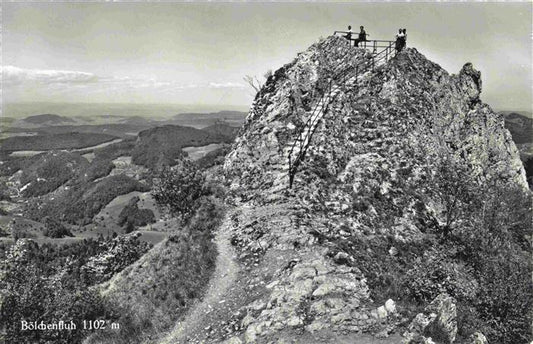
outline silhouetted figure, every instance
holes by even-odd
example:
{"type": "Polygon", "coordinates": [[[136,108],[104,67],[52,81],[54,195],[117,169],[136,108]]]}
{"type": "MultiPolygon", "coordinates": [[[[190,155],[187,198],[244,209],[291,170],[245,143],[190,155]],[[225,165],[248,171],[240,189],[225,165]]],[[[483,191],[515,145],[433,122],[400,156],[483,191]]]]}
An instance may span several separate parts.
{"type": "Polygon", "coordinates": [[[404,42],[403,43],[404,36],[403,31],[404,30],[400,29],[398,30],[398,34],[396,34],[396,39],[395,46],[396,52],[400,52],[402,49],[404,42]]]}
{"type": "Polygon", "coordinates": [[[351,46],[351,43],[353,32],[350,25],[349,27],[348,25],[348,30],[346,35],[344,36],[349,42],[351,46]]]}
{"type": "Polygon", "coordinates": [[[368,35],[364,29],[364,26],[360,26],[360,32],[358,36],[358,39],[355,40],[355,46],[358,47],[360,42],[364,42],[368,40],[366,38],[367,36],[368,35]]]}
{"type": "Polygon", "coordinates": [[[406,46],[406,42],[407,38],[406,29],[404,28],[402,32],[403,32],[403,44],[402,48],[403,50],[406,46]]]}

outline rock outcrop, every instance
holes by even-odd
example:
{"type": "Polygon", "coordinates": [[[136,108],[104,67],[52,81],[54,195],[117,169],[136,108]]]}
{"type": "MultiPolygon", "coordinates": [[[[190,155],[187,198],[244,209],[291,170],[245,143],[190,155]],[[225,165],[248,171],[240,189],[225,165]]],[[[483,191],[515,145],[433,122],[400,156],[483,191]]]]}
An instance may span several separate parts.
{"type": "Polygon", "coordinates": [[[457,333],[457,314],[455,302],[449,295],[443,294],[439,294],[426,308],[424,313],[419,313],[408,327],[408,331],[404,335],[405,339],[403,343],[408,344],[431,342],[449,344],[455,341],[457,333]]]}
{"type": "MultiPolygon", "coordinates": [[[[348,238],[386,236],[403,243],[415,242],[424,237],[430,219],[440,224],[446,221],[442,203],[426,191],[442,166],[452,161],[459,162],[468,172],[472,185],[482,184],[490,178],[527,188],[525,175],[518,152],[501,117],[480,100],[482,83],[480,73],[468,62],[458,74],[451,75],[413,48],[407,48],[390,61],[362,74],[351,87],[343,89],[329,104],[311,139],[307,152],[296,173],[293,188],[289,189],[287,146],[291,145],[325,90],[333,72],[340,65],[350,69],[372,57],[367,50],[350,47],[343,38],[330,37],[314,45],[272,75],[258,94],[244,126],[225,161],[224,170],[233,195],[234,243],[240,253],[240,260],[252,274],[267,260],[269,269],[261,277],[265,284],[260,296],[242,308],[239,331],[227,337],[228,343],[249,342],[275,342],[280,338],[291,338],[295,333],[320,335],[327,330],[328,338],[345,333],[375,333],[385,337],[401,322],[393,299],[379,304],[369,287],[367,278],[337,243],[348,238]]],[[[425,323],[435,323],[444,329],[446,343],[454,342],[457,329],[454,302],[443,296],[436,301],[434,317],[420,320],[425,323]]],[[[388,248],[391,256],[398,255],[398,249],[388,248]]]]}

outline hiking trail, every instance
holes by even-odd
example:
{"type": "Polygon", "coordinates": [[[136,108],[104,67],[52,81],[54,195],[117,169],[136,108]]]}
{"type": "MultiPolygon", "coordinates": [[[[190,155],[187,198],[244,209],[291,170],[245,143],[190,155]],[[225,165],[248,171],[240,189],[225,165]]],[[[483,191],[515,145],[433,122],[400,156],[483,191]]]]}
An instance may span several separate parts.
{"type": "Polygon", "coordinates": [[[205,295],[200,302],[193,306],[186,314],[182,321],[178,321],[173,330],[159,343],[164,344],[189,343],[193,341],[195,337],[210,329],[205,327],[210,321],[208,319],[213,312],[224,312],[231,307],[226,297],[231,287],[234,283],[240,269],[236,260],[235,251],[230,242],[231,232],[231,221],[227,213],[221,225],[217,231],[214,240],[216,244],[218,253],[217,257],[215,270],[210,280],[208,288],[205,295]]]}

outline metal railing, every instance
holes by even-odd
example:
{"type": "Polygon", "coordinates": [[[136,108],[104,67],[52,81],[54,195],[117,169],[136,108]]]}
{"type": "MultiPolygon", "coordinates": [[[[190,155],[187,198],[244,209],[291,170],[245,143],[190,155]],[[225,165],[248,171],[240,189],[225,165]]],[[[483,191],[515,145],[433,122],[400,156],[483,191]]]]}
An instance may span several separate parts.
{"type": "MultiPolygon", "coordinates": [[[[346,53],[338,64],[333,69],[333,75],[329,80],[327,89],[322,94],[321,98],[315,105],[310,117],[300,131],[297,138],[292,146],[288,156],[289,164],[289,188],[292,188],[295,174],[300,163],[304,158],[312,136],[316,128],[318,122],[323,116],[317,116],[321,111],[325,112],[333,99],[334,83],[338,84],[341,80],[343,86],[346,87],[347,81],[354,77],[355,83],[359,76],[371,70],[373,71],[378,63],[383,61],[387,62],[391,58],[395,56],[395,41],[377,40],[367,40],[359,42],[364,44],[358,48],[366,49],[368,41],[372,49],[372,57],[369,61],[352,66],[337,70],[344,65],[344,59],[350,52],[346,53]],[[299,148],[296,153],[295,148],[299,148]],[[292,154],[296,154],[295,158],[292,154]]],[[[338,33],[348,33],[341,31],[335,31],[334,35],[338,33]]]]}
{"type": "MultiPolygon", "coordinates": [[[[378,52],[376,51],[380,48],[387,48],[390,44],[391,43],[395,43],[395,41],[383,40],[369,40],[367,39],[363,40],[359,40],[359,38],[350,38],[350,45],[353,40],[354,44],[354,47],[356,43],[357,44],[356,48],[357,47],[365,49],[372,49],[373,54],[378,52]]],[[[340,34],[345,35],[349,33],[348,31],[336,31],[335,30],[334,35],[336,35],[340,34]]],[[[352,35],[358,36],[358,33],[352,31],[352,35]]]]}

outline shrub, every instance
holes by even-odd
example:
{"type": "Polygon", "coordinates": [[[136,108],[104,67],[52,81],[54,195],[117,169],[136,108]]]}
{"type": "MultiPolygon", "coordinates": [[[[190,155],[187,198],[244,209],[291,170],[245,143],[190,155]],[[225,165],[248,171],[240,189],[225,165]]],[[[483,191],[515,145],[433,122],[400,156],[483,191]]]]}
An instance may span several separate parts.
{"type": "Polygon", "coordinates": [[[530,341],[533,306],[533,288],[531,282],[531,263],[528,256],[520,257],[511,252],[505,259],[495,259],[487,260],[479,273],[480,289],[478,296],[474,304],[479,316],[483,321],[484,326],[481,330],[486,335],[490,342],[497,343],[526,343],[530,341]]]}
{"type": "Polygon", "coordinates": [[[445,154],[443,159],[438,161],[435,172],[428,182],[431,196],[441,203],[442,209],[443,224],[439,228],[439,232],[446,236],[452,232],[457,221],[463,219],[477,207],[479,199],[476,194],[479,190],[480,186],[472,179],[470,169],[465,163],[451,154],[445,154]]]}
{"type": "Polygon", "coordinates": [[[405,286],[409,296],[417,301],[426,303],[431,301],[439,294],[446,293],[453,297],[465,300],[472,300],[477,290],[477,284],[471,270],[466,267],[462,262],[455,261],[444,253],[443,247],[427,251],[416,263],[413,268],[409,270],[403,278],[403,285],[405,286]]]}
{"type": "Polygon", "coordinates": [[[175,216],[177,216],[186,222],[190,217],[197,204],[198,199],[207,192],[204,187],[205,177],[202,172],[198,170],[194,163],[185,160],[175,167],[164,167],[154,181],[154,186],[152,192],[154,198],[158,205],[169,210],[175,216]]]}

